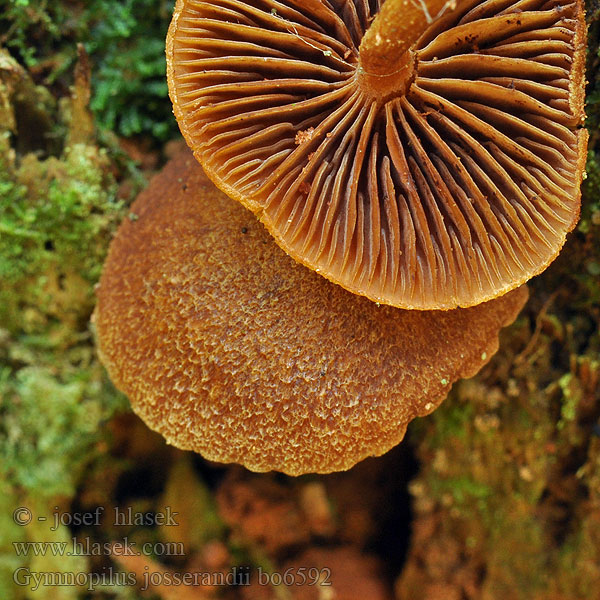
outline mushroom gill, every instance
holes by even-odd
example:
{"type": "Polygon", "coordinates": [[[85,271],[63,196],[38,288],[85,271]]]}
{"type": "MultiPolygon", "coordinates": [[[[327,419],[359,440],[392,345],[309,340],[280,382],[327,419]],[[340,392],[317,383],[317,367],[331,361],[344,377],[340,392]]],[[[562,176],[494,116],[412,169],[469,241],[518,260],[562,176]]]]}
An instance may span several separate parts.
{"type": "Polygon", "coordinates": [[[587,137],[581,126],[583,116],[585,29],[582,0],[461,0],[445,3],[440,0],[387,0],[378,16],[379,0],[178,0],[167,42],[168,79],[176,116],[189,146],[219,188],[255,212],[279,244],[292,257],[349,290],[379,302],[404,308],[443,309],[475,305],[507,292],[543,270],[555,258],[577,220],[587,137]]]}
{"type": "Polygon", "coordinates": [[[240,463],[255,471],[278,470],[294,475],[347,469],[367,456],[382,454],[402,440],[409,420],[433,412],[458,378],[474,375],[497,350],[499,329],[513,321],[528,296],[525,286],[477,307],[447,311],[409,311],[376,304],[342,289],[293,261],[272,240],[250,213],[214,188],[188,150],[173,160],[139,197],[131,209],[138,219],[124,221],[111,245],[100,282],[95,317],[100,355],[114,383],[127,394],[136,413],[175,446],[196,451],[214,461],[240,463]]]}

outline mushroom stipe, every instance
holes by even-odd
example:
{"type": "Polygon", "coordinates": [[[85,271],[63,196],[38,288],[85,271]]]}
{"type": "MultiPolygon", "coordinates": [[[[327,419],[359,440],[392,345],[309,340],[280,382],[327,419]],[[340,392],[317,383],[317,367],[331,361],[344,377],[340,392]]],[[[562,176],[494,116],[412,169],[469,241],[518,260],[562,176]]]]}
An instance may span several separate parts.
{"type": "Polygon", "coordinates": [[[556,257],[579,216],[580,184],[584,172],[587,138],[583,123],[585,39],[586,33],[582,0],[429,0],[423,3],[406,0],[387,0],[379,14],[379,0],[178,0],[167,42],[168,82],[176,116],[186,141],[218,187],[256,213],[278,243],[293,258],[349,290],[384,304],[416,309],[446,309],[476,305],[515,288],[543,270],[556,257]]]}
{"type": "Polygon", "coordinates": [[[430,413],[440,404],[457,378],[473,376],[497,350],[499,329],[513,321],[528,297],[525,286],[477,307],[447,311],[412,311],[377,305],[326,280],[286,256],[249,212],[214,188],[188,150],[172,160],[139,197],[131,209],[139,218],[124,221],[111,245],[97,292],[96,324],[100,355],[117,387],[127,394],[137,415],[176,447],[193,450],[214,461],[240,463],[255,471],[277,470],[294,475],[310,472],[325,473],[347,469],[366,457],[380,455],[401,441],[410,420],[430,413]]]}

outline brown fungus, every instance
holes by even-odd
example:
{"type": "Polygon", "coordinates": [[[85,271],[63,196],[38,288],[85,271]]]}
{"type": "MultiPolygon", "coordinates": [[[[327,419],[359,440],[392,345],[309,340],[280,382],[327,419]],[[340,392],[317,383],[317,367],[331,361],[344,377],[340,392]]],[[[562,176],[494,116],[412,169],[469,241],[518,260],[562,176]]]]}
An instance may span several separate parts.
{"type": "Polygon", "coordinates": [[[411,311],[377,305],[363,297],[354,295],[296,263],[279,248],[249,212],[214,188],[188,151],[172,161],[131,207],[138,219],[125,221],[113,240],[98,289],[98,304],[95,315],[100,355],[116,385],[128,395],[137,414],[175,446],[196,451],[211,460],[240,463],[255,471],[278,470],[294,475],[347,469],[364,458],[385,452],[402,440],[409,420],[433,412],[458,378],[474,375],[497,350],[499,329],[513,321],[528,296],[524,287],[477,307],[447,311],[411,311]]]}
{"type": "Polygon", "coordinates": [[[577,220],[587,137],[581,126],[583,117],[585,28],[582,0],[387,0],[379,14],[379,0],[178,0],[167,43],[168,77],[175,113],[187,142],[218,187],[256,213],[281,246],[292,257],[353,292],[402,308],[443,309],[475,305],[512,290],[545,268],[555,258],[577,220]]]}

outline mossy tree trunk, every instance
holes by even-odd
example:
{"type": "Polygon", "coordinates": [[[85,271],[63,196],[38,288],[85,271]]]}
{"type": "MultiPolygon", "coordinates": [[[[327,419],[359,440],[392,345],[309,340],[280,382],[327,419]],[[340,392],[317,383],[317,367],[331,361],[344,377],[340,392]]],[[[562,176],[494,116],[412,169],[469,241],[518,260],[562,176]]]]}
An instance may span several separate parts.
{"type": "MultiPolygon", "coordinates": [[[[530,284],[531,299],[517,322],[502,334],[500,351],[477,377],[457,384],[438,412],[411,425],[408,443],[382,459],[368,461],[344,474],[295,480],[211,465],[169,448],[127,412],[127,401],[113,389],[96,357],[89,318],[94,305],[94,288],[111,235],[141,184],[140,164],[150,172],[166,157],[175,132],[162,75],[162,46],[172,2],[104,0],[81,2],[10,1],[0,18],[0,237],[0,597],[7,600],[22,598],[139,597],[136,586],[100,586],[89,596],[82,586],[36,590],[15,584],[14,571],[22,565],[42,571],[99,572],[116,563],[107,555],[64,560],[18,557],[13,543],[24,541],[64,541],[75,535],[95,541],[118,540],[131,533],[137,541],[185,542],[185,558],[146,556],[142,562],[115,561],[134,576],[150,569],[223,569],[242,564],[273,571],[304,564],[335,565],[359,595],[359,582],[368,582],[370,598],[424,599],[587,600],[600,597],[600,73],[598,3],[589,3],[588,114],[590,149],[581,220],[556,263],[530,284]],[[15,506],[30,507],[38,514],[128,505],[145,512],[167,505],[177,506],[185,525],[176,530],[145,527],[124,531],[106,519],[97,527],[79,529],[62,524],[54,533],[40,526],[22,527],[11,517],[15,506]],[[149,35],[140,42],[132,36],[142,30],[149,35]]],[[[296,590],[267,587],[262,597],[294,598],[296,590]]],[[[209,597],[174,595],[166,588],[154,589],[162,597],[209,597]]],[[[243,599],[242,587],[226,592],[243,599]]]]}

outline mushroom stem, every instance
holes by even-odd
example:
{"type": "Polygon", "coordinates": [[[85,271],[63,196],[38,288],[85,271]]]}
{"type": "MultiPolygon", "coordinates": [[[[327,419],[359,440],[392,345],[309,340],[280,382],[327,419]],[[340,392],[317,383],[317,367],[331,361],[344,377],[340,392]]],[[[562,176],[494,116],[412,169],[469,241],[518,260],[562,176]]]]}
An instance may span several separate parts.
{"type": "Polygon", "coordinates": [[[414,67],[415,59],[412,47],[428,26],[446,10],[455,8],[457,0],[386,0],[372,24],[363,37],[359,49],[359,79],[364,90],[371,95],[386,101],[393,95],[403,94],[414,78],[414,67]]]}

